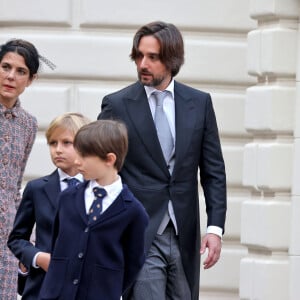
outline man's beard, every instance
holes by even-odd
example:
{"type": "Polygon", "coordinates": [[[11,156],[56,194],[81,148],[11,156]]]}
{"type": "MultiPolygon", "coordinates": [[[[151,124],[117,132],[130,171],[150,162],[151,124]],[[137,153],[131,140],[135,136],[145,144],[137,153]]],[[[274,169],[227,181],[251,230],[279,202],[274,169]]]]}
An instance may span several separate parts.
{"type": "Polygon", "coordinates": [[[138,78],[141,83],[146,86],[152,87],[156,87],[162,84],[162,83],[165,79],[165,77],[164,76],[156,77],[152,76],[152,80],[148,81],[142,80],[142,74],[141,76],[142,71],[138,72],[138,78]]]}

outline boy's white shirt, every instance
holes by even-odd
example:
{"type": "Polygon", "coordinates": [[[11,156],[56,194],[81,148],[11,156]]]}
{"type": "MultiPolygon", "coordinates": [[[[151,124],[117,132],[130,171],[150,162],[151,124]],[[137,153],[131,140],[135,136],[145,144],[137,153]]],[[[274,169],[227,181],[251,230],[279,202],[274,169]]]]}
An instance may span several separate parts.
{"type": "Polygon", "coordinates": [[[90,208],[95,198],[95,196],[93,192],[93,188],[96,187],[104,188],[106,190],[107,194],[103,199],[102,204],[102,213],[113,203],[121,192],[123,188],[121,177],[118,174],[117,180],[112,183],[112,184],[104,186],[100,186],[95,180],[91,180],[85,190],[85,203],[86,213],[88,214],[90,208]]]}

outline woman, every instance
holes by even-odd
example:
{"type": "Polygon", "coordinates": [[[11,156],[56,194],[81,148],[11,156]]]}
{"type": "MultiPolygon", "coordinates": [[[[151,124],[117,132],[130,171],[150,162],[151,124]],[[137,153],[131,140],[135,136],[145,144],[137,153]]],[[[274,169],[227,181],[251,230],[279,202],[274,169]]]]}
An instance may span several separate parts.
{"type": "Polygon", "coordinates": [[[20,191],[23,173],[37,132],[37,120],[20,106],[19,96],[32,82],[36,78],[39,67],[39,55],[36,49],[31,43],[20,39],[16,39],[8,42],[0,47],[0,155],[0,299],[11,300],[17,300],[17,261],[6,245],[9,233],[12,227],[16,211],[20,201],[20,191]]]}

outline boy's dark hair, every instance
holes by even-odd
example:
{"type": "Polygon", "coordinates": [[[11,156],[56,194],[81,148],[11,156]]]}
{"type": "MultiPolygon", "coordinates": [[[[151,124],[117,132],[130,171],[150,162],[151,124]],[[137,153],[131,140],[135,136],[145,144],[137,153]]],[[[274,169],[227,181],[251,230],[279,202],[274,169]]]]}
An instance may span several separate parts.
{"type": "Polygon", "coordinates": [[[139,56],[139,51],[138,49],[141,38],[145,36],[154,36],[158,41],[160,45],[160,51],[159,55],[161,62],[165,65],[167,69],[171,71],[172,77],[176,76],[184,62],[184,45],[182,36],[180,32],[175,25],[170,23],[166,23],[161,21],[156,21],[143,26],[137,31],[134,37],[133,42],[132,50],[130,56],[134,62],[139,56]]]}
{"type": "Polygon", "coordinates": [[[124,124],[118,121],[112,120],[99,120],[90,123],[81,127],[75,136],[73,144],[74,147],[82,157],[89,156],[97,156],[103,160],[107,160],[107,153],[114,153],[116,156],[115,168],[120,171],[123,165],[125,157],[127,153],[128,147],[128,137],[127,130],[124,124]]]}

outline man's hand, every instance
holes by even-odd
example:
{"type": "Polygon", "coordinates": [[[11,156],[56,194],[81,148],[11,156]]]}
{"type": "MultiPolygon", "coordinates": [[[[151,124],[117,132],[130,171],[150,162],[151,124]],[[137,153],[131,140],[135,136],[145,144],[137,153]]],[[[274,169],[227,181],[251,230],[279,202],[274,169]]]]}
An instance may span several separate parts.
{"type": "Polygon", "coordinates": [[[204,262],[203,261],[204,269],[208,269],[215,265],[219,259],[221,251],[221,243],[222,245],[221,239],[218,235],[210,233],[204,236],[202,240],[200,252],[201,255],[205,253],[207,247],[208,249],[208,255],[204,262]]]}
{"type": "Polygon", "coordinates": [[[39,253],[36,259],[36,264],[45,271],[47,272],[49,266],[50,260],[51,257],[49,253],[44,252],[40,252],[42,253],[39,253]]]}

